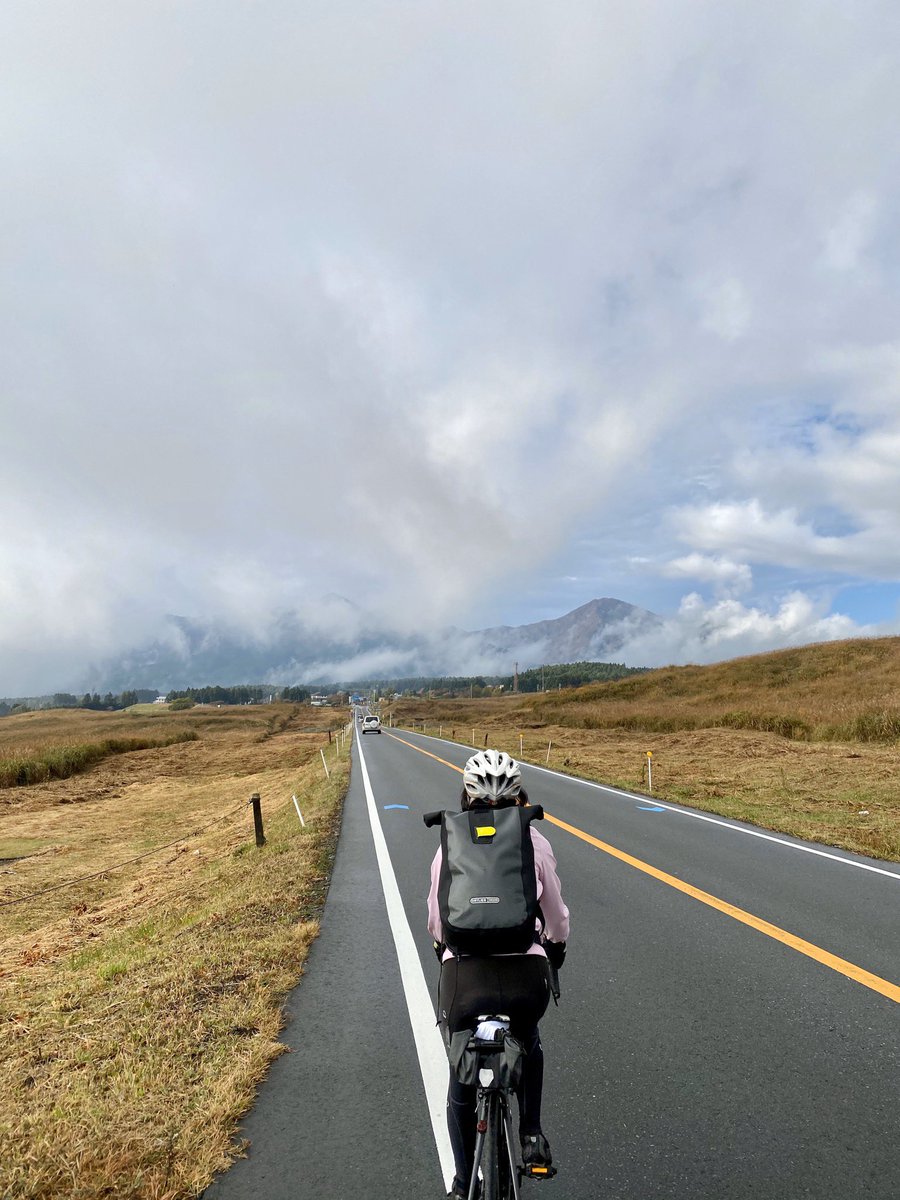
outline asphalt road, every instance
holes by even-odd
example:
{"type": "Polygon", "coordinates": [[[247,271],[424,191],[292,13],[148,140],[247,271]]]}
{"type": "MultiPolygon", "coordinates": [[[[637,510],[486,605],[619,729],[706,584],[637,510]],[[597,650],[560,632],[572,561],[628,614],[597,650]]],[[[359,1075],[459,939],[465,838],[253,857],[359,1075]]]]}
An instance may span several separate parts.
{"type": "MultiPolygon", "coordinates": [[[[547,1188],[547,1200],[688,1200],[843,1200],[900,1198],[900,868],[546,772],[525,767],[525,786],[551,817],[542,827],[555,849],[573,930],[562,978],[563,998],[541,1023],[546,1059],[544,1125],[561,1172],[551,1183],[523,1185],[526,1193],[547,1188]]],[[[451,1167],[441,1116],[446,1073],[431,1007],[437,970],[424,922],[429,868],[439,833],[424,828],[422,812],[456,805],[467,749],[414,734],[387,730],[360,738],[322,930],[301,983],[290,996],[285,1040],[291,1051],[276,1062],[243,1126],[249,1153],[206,1192],[206,1200],[343,1200],[361,1196],[438,1200],[451,1167]]]]}

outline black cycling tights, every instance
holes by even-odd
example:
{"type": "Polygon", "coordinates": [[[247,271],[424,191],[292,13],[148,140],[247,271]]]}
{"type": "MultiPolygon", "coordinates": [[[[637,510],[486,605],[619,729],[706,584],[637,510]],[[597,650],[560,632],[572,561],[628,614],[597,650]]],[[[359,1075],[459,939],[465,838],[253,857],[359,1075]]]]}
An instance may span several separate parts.
{"type": "MultiPolygon", "coordinates": [[[[541,1132],[541,1107],[544,1061],[538,1026],[549,1001],[549,982],[546,960],[536,954],[453,960],[443,964],[439,994],[440,1019],[450,1034],[464,1028],[474,1028],[477,1015],[503,1013],[510,1017],[511,1032],[522,1042],[526,1055],[522,1078],[517,1089],[520,1135],[541,1132]]],[[[476,1085],[462,1085],[451,1073],[447,1104],[448,1128],[457,1177],[462,1184],[467,1184],[474,1153],[476,1136],[475,1123],[476,1085]]]]}

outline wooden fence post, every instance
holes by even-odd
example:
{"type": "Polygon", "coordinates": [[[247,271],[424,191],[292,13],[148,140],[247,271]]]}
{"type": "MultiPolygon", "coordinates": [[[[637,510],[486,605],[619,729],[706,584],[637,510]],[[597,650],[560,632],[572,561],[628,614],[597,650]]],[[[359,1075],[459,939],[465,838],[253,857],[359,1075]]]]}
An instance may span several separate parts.
{"type": "Polygon", "coordinates": [[[253,808],[253,812],[256,846],[259,847],[265,845],[266,840],[264,835],[261,811],[261,802],[259,793],[255,793],[250,797],[250,802],[253,808]]]}

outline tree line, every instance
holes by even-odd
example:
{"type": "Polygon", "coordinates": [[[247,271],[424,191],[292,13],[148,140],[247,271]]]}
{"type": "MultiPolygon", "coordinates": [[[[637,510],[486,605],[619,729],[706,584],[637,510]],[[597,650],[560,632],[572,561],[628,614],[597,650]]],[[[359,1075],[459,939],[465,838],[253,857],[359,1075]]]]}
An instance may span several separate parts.
{"type": "MultiPolygon", "coordinates": [[[[443,697],[482,696],[511,693],[516,685],[520,693],[555,690],[560,687],[575,687],[588,683],[613,680],[644,672],[648,668],[634,668],[618,663],[594,662],[578,662],[533,668],[520,672],[517,679],[512,675],[424,676],[358,681],[342,684],[317,684],[310,686],[276,686],[271,684],[191,687],[168,692],[167,700],[193,703],[232,705],[260,704],[276,700],[307,704],[314,690],[337,696],[357,692],[377,698],[385,696],[430,694],[443,697]]],[[[156,700],[160,693],[155,689],[129,689],[117,694],[111,693],[86,692],[81,697],[65,692],[37,698],[0,699],[0,716],[51,708],[81,708],[99,711],[113,711],[156,700]]]]}
{"type": "Polygon", "coordinates": [[[109,691],[103,695],[96,692],[87,692],[80,696],[69,693],[55,693],[51,696],[0,699],[0,716],[26,712],[60,708],[80,708],[98,711],[111,711],[123,709],[138,703],[148,703],[154,701],[160,693],[154,689],[131,689],[115,695],[109,691]]]}
{"type": "MultiPolygon", "coordinates": [[[[577,687],[587,683],[617,680],[628,676],[645,672],[648,668],[634,668],[618,663],[592,662],[575,662],[577,663],[549,665],[520,672],[518,676],[518,691],[524,693],[553,690],[563,687],[577,687]]],[[[509,676],[503,682],[511,689],[513,685],[513,677],[509,676]]]]}
{"type": "MultiPolygon", "coordinates": [[[[70,693],[55,693],[51,696],[0,699],[0,717],[40,710],[63,708],[77,708],[98,711],[116,711],[141,703],[153,703],[160,695],[157,689],[129,689],[117,694],[113,693],[87,692],[80,696],[70,693]]],[[[299,686],[276,687],[270,684],[257,685],[211,686],[175,690],[168,693],[167,700],[174,702],[185,700],[190,703],[234,705],[257,704],[277,700],[307,704],[311,695],[311,688],[299,686]]]]}
{"type": "Polygon", "coordinates": [[[421,695],[426,693],[449,698],[471,695],[475,697],[512,692],[516,686],[520,693],[554,690],[560,687],[576,687],[588,683],[614,680],[645,672],[648,668],[636,668],[617,663],[583,661],[574,663],[547,665],[519,672],[517,681],[515,675],[435,676],[423,676],[394,679],[359,681],[341,685],[340,690],[371,693],[374,697],[388,695],[421,695]]]}
{"type": "Polygon", "coordinates": [[[167,698],[170,702],[185,699],[202,704],[216,704],[241,705],[266,702],[279,699],[285,701],[299,703],[308,702],[312,691],[308,688],[297,686],[276,687],[272,684],[260,685],[209,686],[169,691],[167,698]]]}

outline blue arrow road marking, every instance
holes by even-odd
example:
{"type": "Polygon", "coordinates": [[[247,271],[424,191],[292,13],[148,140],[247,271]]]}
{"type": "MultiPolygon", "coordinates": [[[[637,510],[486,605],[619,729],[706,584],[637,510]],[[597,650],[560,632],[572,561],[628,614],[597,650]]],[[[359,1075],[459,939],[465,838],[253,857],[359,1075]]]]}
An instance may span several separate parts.
{"type": "Polygon", "coordinates": [[[401,809],[408,810],[410,806],[403,804],[389,804],[384,806],[385,810],[390,809],[401,809]]]}
{"type": "Polygon", "coordinates": [[[663,807],[655,806],[638,806],[639,811],[663,812],[666,811],[663,807]]]}

